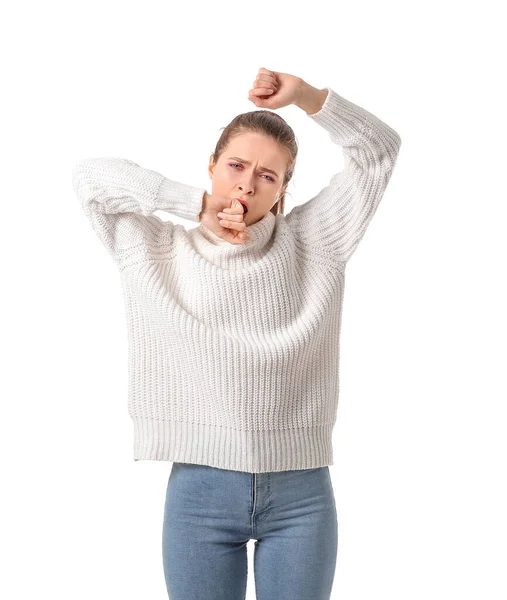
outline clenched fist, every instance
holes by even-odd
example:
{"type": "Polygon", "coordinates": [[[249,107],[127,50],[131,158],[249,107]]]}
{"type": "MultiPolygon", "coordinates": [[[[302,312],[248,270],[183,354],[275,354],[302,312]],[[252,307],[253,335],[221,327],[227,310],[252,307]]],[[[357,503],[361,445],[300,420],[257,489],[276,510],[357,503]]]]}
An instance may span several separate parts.
{"type": "Polygon", "coordinates": [[[233,244],[245,244],[251,235],[246,230],[246,224],[244,220],[244,209],[242,204],[237,200],[211,194],[205,193],[203,199],[203,209],[200,215],[200,221],[211,231],[219,237],[233,244]]]}
{"type": "Polygon", "coordinates": [[[295,104],[300,99],[305,83],[301,78],[287,73],[272,71],[262,68],[258,72],[256,78],[253,83],[253,87],[249,92],[248,99],[260,108],[275,109],[281,108],[291,104],[295,104]]]}

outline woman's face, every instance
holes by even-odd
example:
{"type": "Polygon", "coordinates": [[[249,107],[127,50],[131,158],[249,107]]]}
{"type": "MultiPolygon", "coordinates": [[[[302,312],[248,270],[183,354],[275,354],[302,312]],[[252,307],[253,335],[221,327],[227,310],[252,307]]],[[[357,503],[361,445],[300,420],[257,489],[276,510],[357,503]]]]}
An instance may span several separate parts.
{"type": "Polygon", "coordinates": [[[264,135],[258,133],[246,132],[232,138],[215,165],[211,156],[208,170],[212,181],[212,194],[226,197],[232,199],[237,198],[246,200],[248,211],[244,216],[244,220],[247,226],[254,224],[265,216],[283,193],[286,187],[282,187],[286,164],[286,156],[282,148],[278,143],[264,135]]]}

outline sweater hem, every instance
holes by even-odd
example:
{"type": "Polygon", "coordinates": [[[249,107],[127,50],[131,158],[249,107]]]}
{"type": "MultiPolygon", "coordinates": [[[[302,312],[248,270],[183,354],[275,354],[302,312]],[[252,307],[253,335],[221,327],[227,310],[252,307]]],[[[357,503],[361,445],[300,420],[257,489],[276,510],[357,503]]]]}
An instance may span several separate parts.
{"type": "Polygon", "coordinates": [[[145,460],[152,460],[200,464],[223,469],[254,473],[273,472],[289,470],[301,470],[333,465],[332,432],[334,423],[317,426],[277,430],[237,430],[219,426],[191,423],[140,418],[132,418],[134,429],[134,461],[145,460]]]}

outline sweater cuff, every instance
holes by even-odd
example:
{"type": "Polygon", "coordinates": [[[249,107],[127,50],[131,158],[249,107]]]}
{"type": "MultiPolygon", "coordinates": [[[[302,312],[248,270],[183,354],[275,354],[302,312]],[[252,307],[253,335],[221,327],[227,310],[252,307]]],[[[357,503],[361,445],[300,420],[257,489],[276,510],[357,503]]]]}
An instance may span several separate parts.
{"type": "Polygon", "coordinates": [[[206,189],[185,184],[163,177],[158,193],[156,210],[163,210],[176,215],[182,218],[197,222],[199,222],[199,217],[203,207],[203,199],[206,189]]]}
{"type": "Polygon", "coordinates": [[[307,113],[308,116],[329,132],[337,136],[338,143],[345,143],[350,142],[362,134],[368,124],[368,117],[370,113],[365,109],[341,96],[331,88],[327,86],[328,94],[323,105],[318,112],[311,114],[307,113]]]}

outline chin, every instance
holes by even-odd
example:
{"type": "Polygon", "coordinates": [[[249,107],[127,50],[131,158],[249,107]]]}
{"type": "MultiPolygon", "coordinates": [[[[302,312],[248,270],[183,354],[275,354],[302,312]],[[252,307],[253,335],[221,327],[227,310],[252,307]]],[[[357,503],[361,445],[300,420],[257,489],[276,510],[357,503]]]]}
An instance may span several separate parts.
{"type": "Polygon", "coordinates": [[[248,222],[245,218],[245,220],[247,227],[256,223],[263,218],[262,217],[262,216],[256,219],[254,218],[250,221],[249,219],[248,222]]]}

